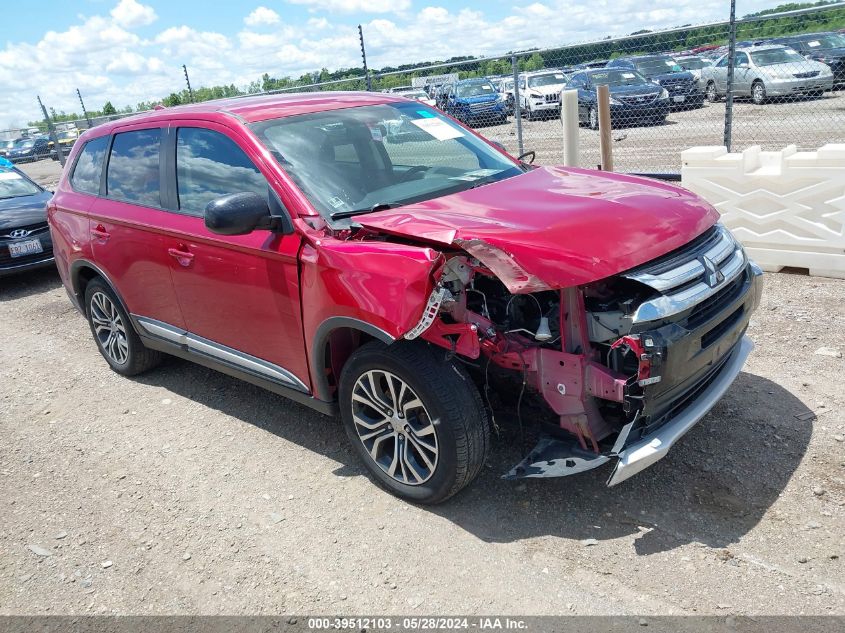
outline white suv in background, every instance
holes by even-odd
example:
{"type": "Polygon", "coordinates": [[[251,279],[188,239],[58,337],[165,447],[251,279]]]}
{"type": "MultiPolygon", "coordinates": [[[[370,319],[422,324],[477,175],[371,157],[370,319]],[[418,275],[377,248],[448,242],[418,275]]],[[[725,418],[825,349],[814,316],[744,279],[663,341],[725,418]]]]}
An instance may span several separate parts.
{"type": "Polygon", "coordinates": [[[522,74],[519,78],[520,105],[523,113],[530,120],[549,115],[558,115],[560,110],[560,94],[568,80],[567,76],[559,70],[550,69],[522,74]]]}

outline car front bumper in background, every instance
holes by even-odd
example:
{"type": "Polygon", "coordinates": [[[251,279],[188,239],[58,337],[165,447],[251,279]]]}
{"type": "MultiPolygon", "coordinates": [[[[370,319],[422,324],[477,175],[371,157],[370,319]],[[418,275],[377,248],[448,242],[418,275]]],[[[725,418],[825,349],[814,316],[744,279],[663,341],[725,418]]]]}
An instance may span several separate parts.
{"type": "Polygon", "coordinates": [[[766,91],[767,96],[776,97],[820,91],[828,91],[833,89],[833,75],[826,75],[826,76],[807,78],[774,78],[765,81],[766,91]]]}

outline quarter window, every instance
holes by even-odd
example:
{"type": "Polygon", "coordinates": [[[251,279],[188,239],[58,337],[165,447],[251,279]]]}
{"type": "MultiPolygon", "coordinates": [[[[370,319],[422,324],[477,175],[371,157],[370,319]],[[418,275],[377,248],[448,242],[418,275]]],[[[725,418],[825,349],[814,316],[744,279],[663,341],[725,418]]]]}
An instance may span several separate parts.
{"type": "Polygon", "coordinates": [[[104,136],[88,141],[83,148],[77,160],[70,180],[74,190],[95,195],[99,195],[102,168],[104,156],[107,148],[109,137],[104,136]]]}
{"type": "Polygon", "coordinates": [[[254,192],[265,197],[268,195],[268,182],[243,151],[234,141],[222,134],[211,130],[199,128],[180,128],[177,133],[177,150],[176,154],[177,186],[180,210],[192,215],[202,216],[207,203],[226,194],[246,192],[254,192]]]}
{"type": "Polygon", "coordinates": [[[159,161],[160,157],[161,129],[148,129],[115,134],[107,170],[107,192],[109,197],[124,201],[152,207],[161,207],[159,161]]]}

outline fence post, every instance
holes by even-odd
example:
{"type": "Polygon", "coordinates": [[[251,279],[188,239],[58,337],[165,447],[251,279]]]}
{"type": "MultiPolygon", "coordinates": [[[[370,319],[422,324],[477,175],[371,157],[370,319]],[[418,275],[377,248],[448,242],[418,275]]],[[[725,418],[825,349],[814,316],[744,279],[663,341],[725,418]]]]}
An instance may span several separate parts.
{"type": "Polygon", "coordinates": [[[610,104],[609,85],[599,85],[597,89],[597,100],[599,124],[601,162],[601,169],[604,171],[613,171],[612,146],[610,104]]]}
{"type": "Polygon", "coordinates": [[[519,85],[518,78],[519,74],[517,58],[516,55],[512,55],[511,59],[512,63],[512,68],[514,83],[514,114],[516,126],[518,147],[520,156],[525,152],[524,147],[522,131],[522,126],[521,105],[519,95],[519,85]]]}
{"type": "Polygon", "coordinates": [[[728,63],[728,67],[726,89],[726,100],[723,143],[729,153],[731,151],[732,137],[733,91],[735,64],[736,32],[735,0],[731,0],[730,9],[728,63]]]}
{"type": "Polygon", "coordinates": [[[59,162],[64,168],[65,162],[64,154],[58,140],[56,132],[48,115],[47,111],[40,98],[40,96],[37,96],[38,102],[43,114],[45,122],[47,126],[49,134],[53,141],[54,147],[56,151],[59,162]]]}
{"type": "Polygon", "coordinates": [[[363,63],[363,67],[365,75],[366,83],[366,91],[372,91],[372,80],[368,68],[367,64],[365,47],[362,27],[359,23],[358,27],[359,37],[363,63]]]}
{"type": "Polygon", "coordinates": [[[183,69],[188,91],[189,92],[189,96],[191,103],[194,103],[194,95],[191,86],[189,78],[187,69],[185,64],[182,65],[183,69]]]}
{"type": "Polygon", "coordinates": [[[76,90],[82,107],[82,111],[87,123],[89,130],[92,126],[91,120],[85,107],[85,105],[80,92],[78,88],[76,90]]]}
{"type": "Polygon", "coordinates": [[[579,166],[580,159],[579,154],[579,136],[580,132],[578,118],[578,90],[568,89],[561,90],[561,119],[563,128],[564,158],[564,165],[576,167],[579,166]]]}

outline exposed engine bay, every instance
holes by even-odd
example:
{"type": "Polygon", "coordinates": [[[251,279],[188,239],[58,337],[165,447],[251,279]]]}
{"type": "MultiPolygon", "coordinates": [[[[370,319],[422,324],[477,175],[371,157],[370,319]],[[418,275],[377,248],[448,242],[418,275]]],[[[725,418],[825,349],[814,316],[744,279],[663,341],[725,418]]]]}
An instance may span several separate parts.
{"type": "MultiPolygon", "coordinates": [[[[663,308],[665,316],[656,320],[643,320],[644,310],[665,305],[664,293],[642,281],[644,273],[622,274],[578,287],[513,293],[481,260],[465,252],[451,252],[434,274],[436,283],[421,321],[404,338],[422,338],[466,359],[481,359],[474,365],[482,377],[482,390],[492,387],[515,402],[517,416],[526,411],[543,434],[538,446],[507,476],[559,476],[590,469],[620,454],[627,445],[644,439],[678,413],[716,378],[743,333],[757,300],[747,291],[754,280],[752,273],[742,270],[742,282],[722,294],[722,302],[702,317],[696,303],[675,312],[663,308]],[[691,331],[703,325],[714,333],[712,341],[691,331]],[[717,340],[721,343],[705,354],[691,348],[713,346],[717,340]],[[675,366],[667,367],[668,357],[675,359],[675,366]],[[704,318],[716,315],[712,323],[704,318]],[[666,381],[667,368],[672,374],[666,381]]],[[[734,246],[746,268],[748,263],[738,244],[734,246]]]]}

